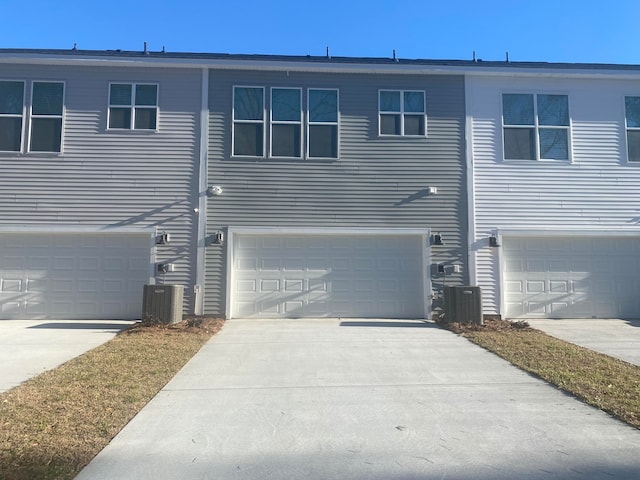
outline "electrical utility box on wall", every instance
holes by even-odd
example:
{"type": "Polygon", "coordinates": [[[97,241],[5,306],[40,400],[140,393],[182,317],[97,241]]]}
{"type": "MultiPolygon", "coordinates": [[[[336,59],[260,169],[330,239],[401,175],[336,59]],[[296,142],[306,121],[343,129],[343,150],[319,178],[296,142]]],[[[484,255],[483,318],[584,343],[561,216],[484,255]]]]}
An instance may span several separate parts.
{"type": "Polygon", "coordinates": [[[143,322],[170,324],[178,322],[182,320],[183,301],[183,286],[179,285],[145,285],[143,295],[143,311],[142,318],[143,322]]]}
{"type": "Polygon", "coordinates": [[[445,322],[472,323],[483,325],[481,291],[480,287],[470,286],[449,286],[444,288],[444,316],[445,322]]]}

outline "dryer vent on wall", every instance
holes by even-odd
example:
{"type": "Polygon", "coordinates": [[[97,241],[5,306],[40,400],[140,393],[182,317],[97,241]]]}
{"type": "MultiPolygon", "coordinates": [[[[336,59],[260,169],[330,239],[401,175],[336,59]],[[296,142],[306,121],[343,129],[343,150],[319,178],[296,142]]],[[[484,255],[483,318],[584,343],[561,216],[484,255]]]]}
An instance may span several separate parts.
{"type": "Polygon", "coordinates": [[[143,295],[143,311],[142,316],[143,322],[150,323],[161,323],[166,324],[178,322],[182,320],[183,301],[183,286],[179,285],[145,285],[143,295]]]}

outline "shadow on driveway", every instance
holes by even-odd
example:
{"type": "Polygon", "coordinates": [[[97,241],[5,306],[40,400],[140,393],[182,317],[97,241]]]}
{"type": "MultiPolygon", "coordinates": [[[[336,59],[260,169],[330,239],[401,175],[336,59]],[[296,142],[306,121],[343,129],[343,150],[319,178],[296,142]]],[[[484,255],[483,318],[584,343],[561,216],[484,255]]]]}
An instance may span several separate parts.
{"type": "Polygon", "coordinates": [[[110,323],[98,322],[94,323],[78,322],[68,321],[70,322],[59,322],[43,323],[27,327],[30,329],[51,329],[94,330],[115,330],[117,331],[124,330],[133,324],[132,322],[114,323],[110,323]]]}
{"type": "Polygon", "coordinates": [[[389,320],[379,321],[364,320],[362,321],[344,321],[340,322],[340,327],[383,327],[406,328],[438,328],[436,324],[432,322],[426,322],[421,320],[417,321],[387,321],[389,320]]]}

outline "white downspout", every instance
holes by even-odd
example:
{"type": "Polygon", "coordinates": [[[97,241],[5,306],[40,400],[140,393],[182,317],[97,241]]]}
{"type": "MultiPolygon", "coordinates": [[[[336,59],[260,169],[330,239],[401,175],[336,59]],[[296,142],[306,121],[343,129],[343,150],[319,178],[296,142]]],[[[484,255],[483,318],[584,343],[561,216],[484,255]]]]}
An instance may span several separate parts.
{"type": "Polygon", "coordinates": [[[208,139],[209,115],[208,101],[209,87],[209,73],[207,68],[202,68],[201,93],[200,128],[198,187],[197,239],[197,250],[196,257],[194,295],[194,314],[199,315],[203,314],[204,310],[205,257],[206,238],[207,196],[207,173],[208,139]]]}
{"type": "Polygon", "coordinates": [[[469,99],[473,98],[471,94],[467,74],[464,78],[465,86],[465,135],[466,157],[467,202],[467,210],[468,222],[467,227],[468,259],[469,284],[473,286],[477,286],[477,276],[476,253],[474,249],[475,241],[475,177],[473,157],[473,116],[470,112],[469,99]]]}

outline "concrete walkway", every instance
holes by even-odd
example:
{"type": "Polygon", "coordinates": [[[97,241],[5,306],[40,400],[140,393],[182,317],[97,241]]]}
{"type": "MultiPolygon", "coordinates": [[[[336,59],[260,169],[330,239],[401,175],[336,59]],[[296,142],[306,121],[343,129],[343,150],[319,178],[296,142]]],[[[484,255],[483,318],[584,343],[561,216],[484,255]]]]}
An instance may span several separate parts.
{"type": "Polygon", "coordinates": [[[541,319],[539,320],[527,320],[532,327],[541,330],[550,335],[587,348],[625,361],[640,366],[640,320],[602,319],[541,319]]]}
{"type": "Polygon", "coordinates": [[[108,341],[120,331],[134,322],[128,321],[80,320],[41,320],[37,321],[17,320],[0,320],[0,393],[10,389],[32,377],[52,369],[73,358],[108,341]]]}
{"type": "Polygon", "coordinates": [[[231,320],[78,476],[79,480],[119,479],[228,479],[363,479],[398,480],[421,479],[638,479],[640,474],[640,432],[557,391],[462,338],[429,324],[416,321],[368,321],[326,319],[318,320],[231,320]]]}

